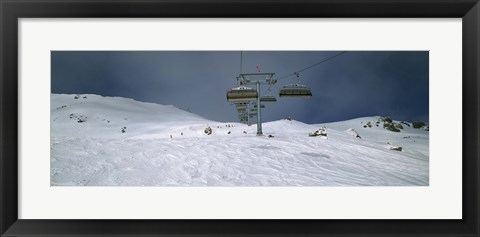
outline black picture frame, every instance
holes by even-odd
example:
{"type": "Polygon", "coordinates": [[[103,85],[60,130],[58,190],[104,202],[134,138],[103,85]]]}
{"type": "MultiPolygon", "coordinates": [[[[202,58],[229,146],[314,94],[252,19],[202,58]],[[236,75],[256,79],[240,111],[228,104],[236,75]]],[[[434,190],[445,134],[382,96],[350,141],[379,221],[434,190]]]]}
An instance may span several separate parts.
{"type": "Polygon", "coordinates": [[[0,159],[1,163],[0,206],[0,236],[105,236],[185,236],[189,235],[218,236],[269,236],[274,235],[293,236],[480,236],[479,207],[479,128],[479,74],[480,8],[478,0],[345,0],[243,0],[145,0],[141,1],[129,0],[114,1],[70,0],[0,0],[1,28],[0,131],[0,159]],[[18,219],[18,149],[18,26],[17,22],[19,18],[72,18],[75,17],[115,18],[132,17],[258,17],[262,18],[295,17],[347,17],[376,17],[462,18],[462,45],[463,74],[462,78],[463,120],[462,134],[463,138],[462,211],[464,217],[460,220],[42,220],[18,219]]]}

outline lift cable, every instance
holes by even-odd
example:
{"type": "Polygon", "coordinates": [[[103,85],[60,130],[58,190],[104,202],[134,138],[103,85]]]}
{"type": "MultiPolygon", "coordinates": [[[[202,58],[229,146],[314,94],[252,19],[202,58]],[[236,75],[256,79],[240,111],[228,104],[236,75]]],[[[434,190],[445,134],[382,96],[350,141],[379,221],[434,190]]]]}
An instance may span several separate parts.
{"type": "Polygon", "coordinates": [[[277,80],[279,80],[293,76],[298,76],[299,73],[311,68],[329,60],[330,60],[336,57],[348,52],[349,51],[344,51],[325,59],[321,61],[307,67],[296,71],[292,73],[281,77],[276,79],[277,80]]]}

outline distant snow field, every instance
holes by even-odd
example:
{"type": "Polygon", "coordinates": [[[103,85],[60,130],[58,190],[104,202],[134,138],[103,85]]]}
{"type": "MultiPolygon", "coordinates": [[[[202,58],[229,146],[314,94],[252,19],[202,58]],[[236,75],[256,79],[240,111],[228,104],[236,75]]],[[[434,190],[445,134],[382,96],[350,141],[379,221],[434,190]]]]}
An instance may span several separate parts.
{"type": "Polygon", "coordinates": [[[51,155],[50,174],[52,186],[424,186],[429,185],[429,134],[427,125],[417,130],[408,122],[392,121],[392,127],[402,127],[399,132],[391,131],[382,117],[367,117],[332,123],[310,125],[294,120],[281,120],[262,124],[264,136],[256,136],[256,125],[249,126],[244,124],[215,122],[172,106],[141,102],[119,97],[103,97],[96,95],[77,95],[51,94],[51,155]],[[204,133],[207,127],[211,127],[211,134],[204,133]]]}

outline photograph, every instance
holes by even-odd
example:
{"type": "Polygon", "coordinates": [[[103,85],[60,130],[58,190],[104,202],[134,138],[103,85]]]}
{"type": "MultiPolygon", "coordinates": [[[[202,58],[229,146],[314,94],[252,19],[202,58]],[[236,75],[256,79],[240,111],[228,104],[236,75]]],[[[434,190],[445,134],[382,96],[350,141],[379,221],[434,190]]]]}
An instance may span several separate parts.
{"type": "Polygon", "coordinates": [[[479,219],[479,167],[480,0],[445,1],[434,0],[393,1],[310,0],[226,1],[47,0],[23,1],[0,0],[1,55],[0,80],[0,143],[1,195],[0,236],[272,236],[401,236],[432,237],[480,236],[479,219]]]}
{"type": "Polygon", "coordinates": [[[279,187],[328,186],[333,187],[366,186],[429,186],[429,51],[265,51],[243,50],[221,51],[67,51],[52,50],[51,55],[50,136],[50,186],[116,186],[137,187],[141,186],[186,187],[279,187]]]}

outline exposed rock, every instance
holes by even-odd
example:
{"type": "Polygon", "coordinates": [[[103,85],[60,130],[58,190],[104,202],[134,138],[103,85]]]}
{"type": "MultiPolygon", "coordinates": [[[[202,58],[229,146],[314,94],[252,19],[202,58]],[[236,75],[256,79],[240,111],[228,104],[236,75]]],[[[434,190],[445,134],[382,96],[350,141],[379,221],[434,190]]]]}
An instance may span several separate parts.
{"type": "Polygon", "coordinates": [[[310,138],[311,137],[314,137],[318,136],[327,137],[327,135],[326,128],[324,127],[322,127],[317,130],[313,132],[309,133],[310,138]]]}
{"type": "Polygon", "coordinates": [[[268,138],[273,138],[274,136],[270,134],[269,133],[268,138]]]}
{"type": "Polygon", "coordinates": [[[347,130],[347,134],[348,133],[356,137],[357,138],[361,139],[361,137],[355,129],[351,128],[347,130]]]}
{"type": "Polygon", "coordinates": [[[402,151],[402,147],[400,146],[393,146],[389,148],[390,150],[401,151],[402,151]]]}
{"type": "Polygon", "coordinates": [[[393,122],[392,118],[387,116],[388,117],[382,117],[381,120],[386,123],[386,122],[391,123],[393,122]]]}
{"type": "Polygon", "coordinates": [[[399,129],[403,129],[403,126],[399,123],[397,124],[395,124],[395,128],[399,129]]]}
{"type": "Polygon", "coordinates": [[[396,127],[394,123],[389,122],[385,122],[383,126],[386,129],[390,131],[396,132],[400,132],[400,130],[396,127]]]}
{"type": "Polygon", "coordinates": [[[208,128],[205,128],[204,133],[207,135],[211,135],[212,133],[212,129],[210,127],[206,127],[208,128]]]}
{"type": "Polygon", "coordinates": [[[413,128],[419,129],[427,125],[423,122],[421,121],[416,121],[412,123],[413,128]]]}
{"type": "Polygon", "coordinates": [[[80,115],[76,114],[73,114],[73,113],[69,115],[69,118],[72,119],[77,119],[75,120],[79,123],[82,123],[87,121],[87,117],[85,116],[80,115]]]}

